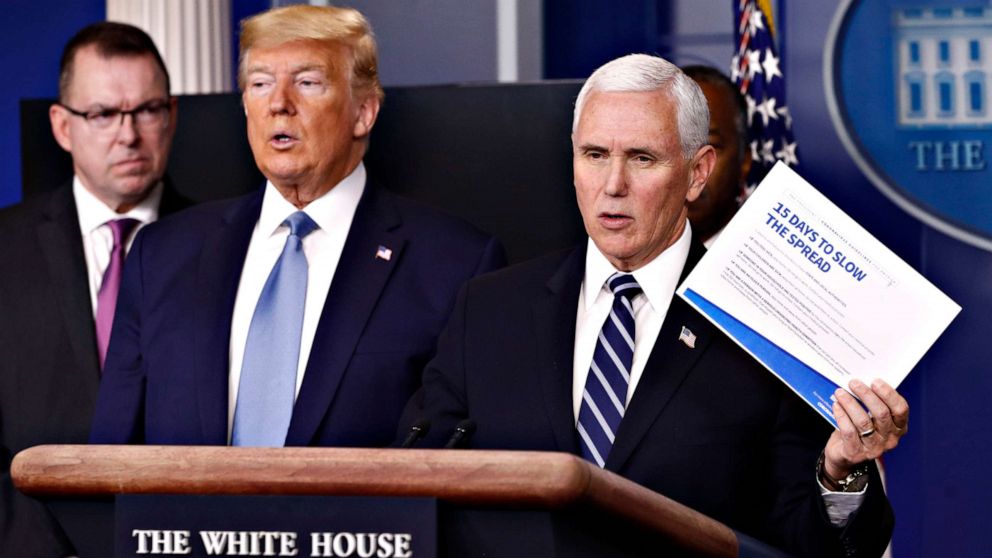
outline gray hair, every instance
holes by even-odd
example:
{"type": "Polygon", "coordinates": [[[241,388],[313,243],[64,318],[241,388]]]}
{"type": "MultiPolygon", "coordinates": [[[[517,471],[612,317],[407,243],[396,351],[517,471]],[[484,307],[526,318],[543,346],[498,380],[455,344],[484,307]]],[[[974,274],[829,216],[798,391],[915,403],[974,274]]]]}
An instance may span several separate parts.
{"type": "Polygon", "coordinates": [[[573,134],[577,128],[586,98],[592,91],[615,92],[643,92],[663,90],[670,93],[676,104],[676,115],[680,142],[684,157],[690,159],[707,142],[709,126],[709,112],[706,100],[699,86],[676,66],[663,58],[642,54],[631,54],[611,61],[598,68],[586,81],[576,99],[572,128],[573,134]]]}

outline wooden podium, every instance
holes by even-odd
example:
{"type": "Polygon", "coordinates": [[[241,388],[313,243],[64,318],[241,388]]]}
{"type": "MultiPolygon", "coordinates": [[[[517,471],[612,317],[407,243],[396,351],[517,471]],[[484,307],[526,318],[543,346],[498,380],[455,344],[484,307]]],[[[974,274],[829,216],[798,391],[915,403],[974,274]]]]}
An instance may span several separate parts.
{"type": "MultiPolygon", "coordinates": [[[[548,452],[318,448],[240,448],[226,447],[50,445],[33,447],[16,455],[10,469],[15,484],[24,494],[54,502],[91,503],[104,511],[70,512],[76,516],[103,513],[107,518],[89,525],[112,525],[112,497],[120,494],[309,495],[415,497],[436,497],[443,507],[439,524],[440,556],[472,556],[472,541],[481,541],[491,519],[547,516],[568,528],[555,528],[555,538],[567,532],[578,537],[571,549],[601,543],[602,536],[589,533],[588,525],[608,525],[638,533],[639,544],[654,540],[683,554],[708,556],[738,556],[738,539],[733,529],[652,491],[572,455],[548,452]],[[475,527],[457,534],[468,522],[475,527]]],[[[533,536],[509,523],[498,536],[533,536]]],[[[555,555],[572,556],[570,551],[558,551],[555,555]]],[[[111,556],[111,548],[104,548],[102,556],[111,556]]],[[[486,554],[500,555],[494,546],[486,554]]]]}

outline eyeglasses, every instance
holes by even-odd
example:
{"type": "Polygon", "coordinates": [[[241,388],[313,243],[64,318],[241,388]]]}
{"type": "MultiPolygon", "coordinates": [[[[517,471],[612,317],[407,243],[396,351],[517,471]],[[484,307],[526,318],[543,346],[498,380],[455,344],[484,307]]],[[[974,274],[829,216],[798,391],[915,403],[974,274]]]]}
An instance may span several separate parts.
{"type": "Polygon", "coordinates": [[[129,110],[124,110],[117,108],[100,108],[88,111],[79,111],[61,103],[55,103],[73,115],[81,117],[93,128],[100,131],[116,131],[123,123],[125,117],[130,115],[136,128],[143,131],[153,131],[163,128],[168,120],[168,116],[171,110],[171,104],[166,100],[159,99],[149,101],[129,110]]]}

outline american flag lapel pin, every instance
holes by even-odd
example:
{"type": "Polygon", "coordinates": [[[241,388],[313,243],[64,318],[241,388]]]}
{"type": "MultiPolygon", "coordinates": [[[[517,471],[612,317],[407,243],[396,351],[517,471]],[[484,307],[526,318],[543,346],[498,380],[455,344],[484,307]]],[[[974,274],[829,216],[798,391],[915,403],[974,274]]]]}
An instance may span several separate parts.
{"type": "Polygon", "coordinates": [[[388,262],[391,258],[392,254],[392,250],[384,246],[379,245],[377,250],[375,254],[375,259],[380,259],[388,262]]]}
{"type": "Polygon", "coordinates": [[[696,335],[693,333],[686,326],[682,326],[679,336],[678,340],[685,344],[688,348],[694,349],[696,341],[696,335]]]}

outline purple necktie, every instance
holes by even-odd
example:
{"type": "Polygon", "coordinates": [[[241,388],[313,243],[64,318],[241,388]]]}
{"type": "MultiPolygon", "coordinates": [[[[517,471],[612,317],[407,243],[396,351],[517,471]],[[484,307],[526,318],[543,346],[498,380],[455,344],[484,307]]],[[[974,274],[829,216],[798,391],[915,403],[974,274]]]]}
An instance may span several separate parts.
{"type": "Polygon", "coordinates": [[[125,255],[125,246],[130,233],[140,221],[129,218],[125,218],[106,222],[113,234],[113,244],[108,266],[104,274],[97,298],[96,327],[96,334],[100,365],[101,370],[103,369],[111,332],[125,255]]]}

